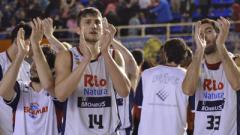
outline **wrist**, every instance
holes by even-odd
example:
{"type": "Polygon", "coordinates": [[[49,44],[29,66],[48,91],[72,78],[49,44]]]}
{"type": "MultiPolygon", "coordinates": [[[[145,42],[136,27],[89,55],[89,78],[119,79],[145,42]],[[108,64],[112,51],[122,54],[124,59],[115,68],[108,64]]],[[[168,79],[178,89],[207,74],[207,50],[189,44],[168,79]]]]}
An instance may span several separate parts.
{"type": "Polygon", "coordinates": [[[32,46],[34,49],[35,46],[39,46],[41,41],[31,41],[32,46]]]}
{"type": "Polygon", "coordinates": [[[90,63],[91,62],[91,58],[87,57],[83,57],[81,61],[82,62],[86,64],[90,63]]]}
{"type": "Polygon", "coordinates": [[[24,59],[24,58],[26,55],[26,53],[18,53],[17,55],[17,59],[24,59]]]}
{"type": "Polygon", "coordinates": [[[53,34],[45,34],[45,36],[48,40],[53,38],[54,37],[53,34]]]}

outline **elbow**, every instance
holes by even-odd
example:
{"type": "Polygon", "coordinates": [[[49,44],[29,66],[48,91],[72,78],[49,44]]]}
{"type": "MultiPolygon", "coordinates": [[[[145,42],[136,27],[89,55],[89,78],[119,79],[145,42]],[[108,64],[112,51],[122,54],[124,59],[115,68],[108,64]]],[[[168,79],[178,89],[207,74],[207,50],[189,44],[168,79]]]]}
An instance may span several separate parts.
{"type": "Polygon", "coordinates": [[[193,96],[195,93],[193,89],[182,86],[182,89],[184,94],[189,96],[193,96]]]}
{"type": "Polygon", "coordinates": [[[46,83],[43,87],[44,89],[49,90],[54,90],[54,84],[50,82],[48,83],[46,83]]]}
{"type": "Polygon", "coordinates": [[[55,93],[55,97],[56,97],[58,101],[63,102],[65,102],[67,98],[66,98],[65,94],[60,92],[60,91],[55,89],[54,91],[55,93]]]}
{"type": "Polygon", "coordinates": [[[119,96],[124,98],[128,96],[129,94],[129,90],[130,89],[126,90],[123,92],[119,93],[119,96]]]}
{"type": "Polygon", "coordinates": [[[231,84],[233,90],[235,91],[239,91],[240,89],[240,82],[238,81],[235,82],[237,83],[231,84]]]}
{"type": "Polygon", "coordinates": [[[121,90],[122,91],[118,93],[119,95],[119,96],[123,97],[127,97],[129,94],[131,88],[130,81],[126,86],[126,87],[121,90]]]}

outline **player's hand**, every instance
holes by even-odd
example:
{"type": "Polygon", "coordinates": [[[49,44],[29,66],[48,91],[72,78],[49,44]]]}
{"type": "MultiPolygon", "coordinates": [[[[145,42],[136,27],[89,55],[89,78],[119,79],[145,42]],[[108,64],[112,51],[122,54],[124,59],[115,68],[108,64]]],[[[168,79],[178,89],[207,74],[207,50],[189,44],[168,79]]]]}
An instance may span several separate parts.
{"type": "Polygon", "coordinates": [[[18,52],[17,56],[18,54],[18,57],[22,57],[27,56],[25,55],[29,52],[30,48],[29,44],[26,44],[25,41],[25,37],[24,39],[25,30],[24,32],[23,28],[20,28],[17,34],[17,40],[18,52]]]}
{"type": "Polygon", "coordinates": [[[86,58],[87,61],[90,61],[92,57],[92,54],[90,49],[87,44],[84,36],[83,31],[81,31],[80,34],[80,47],[83,54],[84,58],[86,58]]]}
{"type": "Polygon", "coordinates": [[[55,27],[53,27],[53,20],[51,18],[47,18],[42,21],[44,35],[47,37],[48,37],[52,36],[55,29],[55,27]]]}
{"type": "Polygon", "coordinates": [[[224,46],[227,39],[229,33],[230,23],[228,20],[222,17],[219,18],[221,19],[218,19],[216,23],[218,23],[215,25],[217,25],[220,31],[219,30],[219,34],[216,40],[216,45],[219,46],[224,46]]]}
{"type": "Polygon", "coordinates": [[[201,24],[199,20],[194,26],[195,28],[195,32],[194,37],[196,44],[196,49],[199,50],[205,50],[206,46],[206,42],[204,33],[201,33],[201,26],[200,28],[201,24]]]}
{"type": "Polygon", "coordinates": [[[33,45],[38,44],[40,43],[43,37],[43,32],[42,21],[38,18],[36,19],[35,17],[32,22],[30,24],[32,28],[32,32],[30,38],[30,40],[33,45]]]}
{"type": "Polygon", "coordinates": [[[100,41],[100,45],[101,49],[100,47],[102,53],[107,53],[112,42],[115,34],[116,32],[116,30],[114,26],[110,24],[109,25],[107,21],[104,17],[103,22],[103,35],[101,37],[100,41]]]}

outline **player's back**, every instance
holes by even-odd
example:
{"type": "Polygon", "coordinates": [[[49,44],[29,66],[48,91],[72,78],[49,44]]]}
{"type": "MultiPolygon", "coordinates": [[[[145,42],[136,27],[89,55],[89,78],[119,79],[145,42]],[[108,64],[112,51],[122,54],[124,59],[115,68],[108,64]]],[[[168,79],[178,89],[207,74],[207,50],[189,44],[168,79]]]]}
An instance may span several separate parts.
{"type": "Polygon", "coordinates": [[[160,66],[155,67],[144,71],[142,75],[142,79],[143,99],[141,116],[140,123],[139,132],[138,130],[139,135],[149,135],[147,134],[156,135],[162,134],[171,135],[177,135],[184,134],[186,126],[186,117],[187,111],[188,97],[183,94],[181,87],[183,79],[185,75],[185,70],[181,68],[177,67],[173,67],[165,66],[160,65],[160,66]]]}

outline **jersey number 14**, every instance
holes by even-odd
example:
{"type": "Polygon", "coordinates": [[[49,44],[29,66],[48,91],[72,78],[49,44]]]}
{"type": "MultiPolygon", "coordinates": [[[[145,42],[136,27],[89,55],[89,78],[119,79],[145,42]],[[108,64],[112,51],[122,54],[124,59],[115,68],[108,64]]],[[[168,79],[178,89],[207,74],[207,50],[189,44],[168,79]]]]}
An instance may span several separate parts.
{"type": "Polygon", "coordinates": [[[103,115],[90,114],[89,116],[88,114],[89,120],[89,128],[93,128],[97,127],[99,129],[103,129],[104,128],[102,122],[103,124],[103,115]]]}

